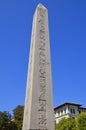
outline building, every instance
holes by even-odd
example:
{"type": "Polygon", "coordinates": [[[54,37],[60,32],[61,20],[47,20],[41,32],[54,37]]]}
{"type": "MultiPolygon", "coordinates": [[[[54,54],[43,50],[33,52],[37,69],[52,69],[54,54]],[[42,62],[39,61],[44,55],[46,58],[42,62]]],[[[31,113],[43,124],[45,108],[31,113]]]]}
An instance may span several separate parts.
{"type": "Polygon", "coordinates": [[[81,104],[69,103],[66,102],[66,103],[60,105],[55,108],[54,107],[55,115],[55,121],[56,125],[62,118],[65,118],[70,117],[75,118],[77,114],[80,114],[82,112],[86,112],[86,108],[83,108],[81,104]]]}

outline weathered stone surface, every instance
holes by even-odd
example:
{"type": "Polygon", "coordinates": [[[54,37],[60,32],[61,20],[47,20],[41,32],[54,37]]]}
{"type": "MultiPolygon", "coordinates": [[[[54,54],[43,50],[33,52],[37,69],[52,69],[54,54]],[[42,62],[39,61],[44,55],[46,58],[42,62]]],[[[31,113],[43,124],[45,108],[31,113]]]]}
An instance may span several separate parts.
{"type": "Polygon", "coordinates": [[[33,22],[32,35],[30,52],[29,65],[28,75],[27,80],[27,86],[26,93],[25,106],[24,113],[23,126],[23,130],[54,130],[54,113],[53,109],[52,90],[52,83],[51,72],[50,53],[49,37],[48,24],[48,13],[46,8],[41,4],[39,4],[34,15],[33,22]]]}

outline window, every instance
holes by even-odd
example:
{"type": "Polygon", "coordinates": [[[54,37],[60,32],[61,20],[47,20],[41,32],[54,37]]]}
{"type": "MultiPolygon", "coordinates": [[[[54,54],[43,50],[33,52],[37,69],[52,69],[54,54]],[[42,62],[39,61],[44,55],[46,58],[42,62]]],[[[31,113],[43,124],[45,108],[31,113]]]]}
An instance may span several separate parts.
{"type": "Polygon", "coordinates": [[[71,114],[72,113],[72,109],[70,109],[71,114]]]}
{"type": "Polygon", "coordinates": [[[81,112],[82,111],[79,111],[79,115],[81,112]]]}
{"type": "Polygon", "coordinates": [[[60,116],[60,112],[58,110],[58,116],[60,116]]]}
{"type": "Polygon", "coordinates": [[[70,109],[70,112],[74,114],[75,114],[75,109],[70,109]]]}
{"type": "Polygon", "coordinates": [[[61,109],[61,116],[63,113],[63,109],[61,109]]]}
{"type": "Polygon", "coordinates": [[[66,113],[66,108],[64,108],[64,113],[66,113]]]}
{"type": "Polygon", "coordinates": [[[73,114],[75,114],[75,109],[73,109],[73,114]]]}

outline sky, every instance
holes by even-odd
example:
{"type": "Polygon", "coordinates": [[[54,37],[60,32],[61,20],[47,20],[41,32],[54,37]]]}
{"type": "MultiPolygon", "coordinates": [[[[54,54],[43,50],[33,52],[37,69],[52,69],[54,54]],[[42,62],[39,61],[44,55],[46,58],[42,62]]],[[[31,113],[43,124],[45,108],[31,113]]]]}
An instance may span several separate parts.
{"type": "Polygon", "coordinates": [[[48,10],[49,20],[49,26],[51,55],[52,75],[52,83],[53,91],[54,107],[55,107],[65,102],[69,102],[82,104],[85,108],[86,106],[86,0],[30,0],[0,0],[0,111],[7,111],[12,112],[13,109],[18,105],[24,105],[26,89],[26,81],[27,77],[28,63],[30,47],[31,34],[32,26],[33,15],[38,4],[38,3],[42,3],[48,10]]]}

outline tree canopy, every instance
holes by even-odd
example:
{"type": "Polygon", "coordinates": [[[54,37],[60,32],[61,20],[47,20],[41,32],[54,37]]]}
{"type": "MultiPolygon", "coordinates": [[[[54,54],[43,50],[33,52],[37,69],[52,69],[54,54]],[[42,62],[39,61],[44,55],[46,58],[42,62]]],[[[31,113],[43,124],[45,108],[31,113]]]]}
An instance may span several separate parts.
{"type": "Polygon", "coordinates": [[[10,113],[5,111],[4,112],[0,112],[0,130],[17,130],[17,127],[15,123],[11,121],[12,119],[12,117],[10,113]]]}
{"type": "Polygon", "coordinates": [[[56,130],[76,130],[75,127],[76,129],[76,124],[74,119],[70,118],[63,118],[56,126],[56,130]]]}
{"type": "Polygon", "coordinates": [[[14,121],[17,126],[18,130],[21,130],[22,129],[23,119],[24,107],[25,106],[18,105],[13,111],[14,117],[14,121]]]}
{"type": "Polygon", "coordinates": [[[78,130],[86,130],[86,112],[82,112],[81,114],[77,115],[76,122],[78,130]]]}
{"type": "Polygon", "coordinates": [[[81,114],[77,115],[75,119],[71,118],[65,118],[61,119],[61,120],[56,126],[56,130],[86,130],[86,112],[82,112],[81,114]]]}
{"type": "Polygon", "coordinates": [[[23,118],[23,116],[24,106],[18,105],[13,111],[13,118],[12,120],[12,115],[8,112],[7,111],[1,112],[0,113],[0,130],[22,130],[23,118]]]}
{"type": "MultiPolygon", "coordinates": [[[[23,118],[24,106],[18,105],[13,111],[13,118],[12,120],[12,115],[8,112],[7,111],[1,112],[0,110],[0,130],[22,130],[23,118]]],[[[71,118],[65,118],[61,119],[61,120],[56,126],[56,130],[86,130],[86,112],[82,112],[81,114],[77,115],[75,119],[71,118]]]]}

